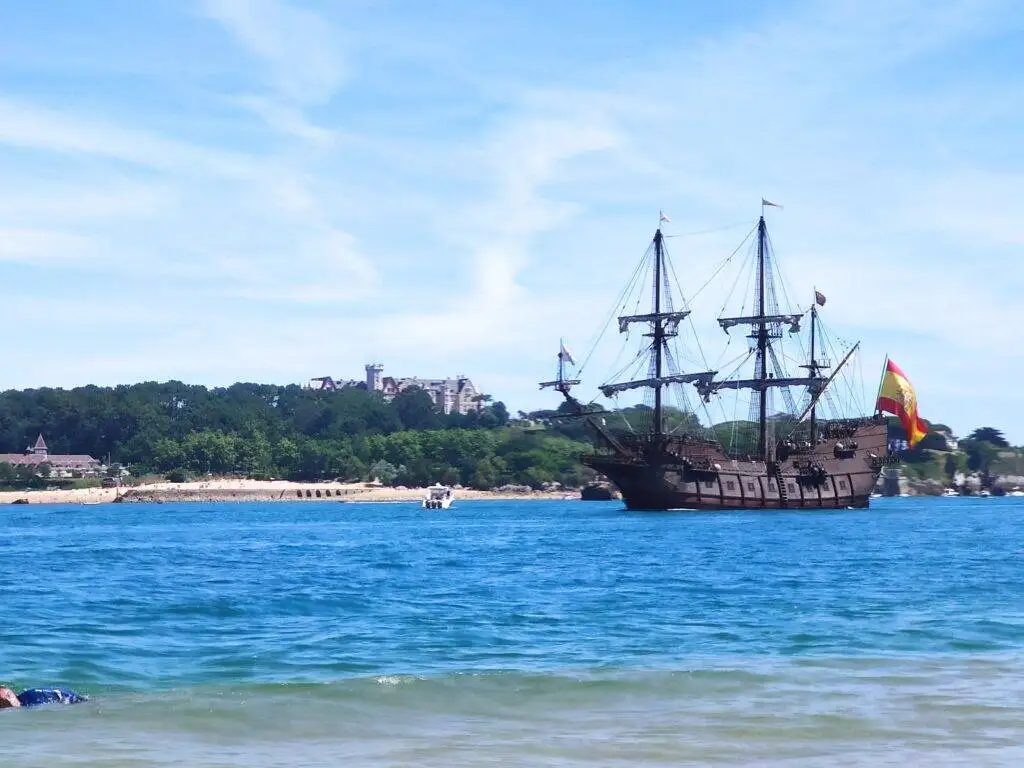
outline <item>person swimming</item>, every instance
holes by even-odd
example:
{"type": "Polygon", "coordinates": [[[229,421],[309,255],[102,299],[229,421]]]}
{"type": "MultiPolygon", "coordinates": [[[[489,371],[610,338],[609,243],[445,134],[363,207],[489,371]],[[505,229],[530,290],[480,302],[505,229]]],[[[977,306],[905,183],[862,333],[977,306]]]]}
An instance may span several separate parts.
{"type": "Polygon", "coordinates": [[[0,686],[0,708],[29,707],[55,703],[71,704],[80,703],[88,700],[88,698],[68,689],[59,687],[47,688],[34,688],[25,690],[20,694],[16,694],[12,689],[0,686]]]}

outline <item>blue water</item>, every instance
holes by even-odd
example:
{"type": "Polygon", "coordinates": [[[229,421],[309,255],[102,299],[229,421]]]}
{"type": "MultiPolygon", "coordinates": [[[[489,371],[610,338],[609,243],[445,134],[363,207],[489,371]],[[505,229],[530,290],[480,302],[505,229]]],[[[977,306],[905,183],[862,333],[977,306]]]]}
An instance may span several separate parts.
{"type": "Polygon", "coordinates": [[[24,764],[162,764],[172,758],[195,765],[390,764],[400,765],[781,764],[818,764],[826,756],[865,766],[928,759],[932,764],[1015,765],[1024,761],[1024,499],[902,499],[877,499],[870,510],[778,513],[627,513],[619,503],[458,501],[448,512],[428,512],[410,504],[173,504],[0,508],[0,680],[17,688],[58,683],[92,695],[91,703],[59,710],[0,713],[0,750],[15,749],[24,764]]]}

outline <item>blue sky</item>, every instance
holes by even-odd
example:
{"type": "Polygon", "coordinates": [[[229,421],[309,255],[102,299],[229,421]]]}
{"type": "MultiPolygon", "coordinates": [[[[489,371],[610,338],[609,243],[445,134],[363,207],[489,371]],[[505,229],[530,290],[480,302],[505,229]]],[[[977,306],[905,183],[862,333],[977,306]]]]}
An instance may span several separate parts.
{"type": "MultiPolygon", "coordinates": [[[[730,3],[524,2],[370,2],[366,0],[111,0],[53,5],[0,0],[0,267],[4,289],[4,388],[176,379],[213,385],[236,381],[301,382],[314,376],[361,377],[364,362],[380,360],[389,374],[431,376],[465,373],[516,411],[555,405],[535,384],[550,375],[560,335],[582,355],[651,236],[660,208],[671,216],[672,251],[683,285],[699,284],[738,243],[757,216],[762,195],[786,205],[771,216],[772,237],[792,295],[826,292],[825,319],[835,334],[863,341],[862,365],[872,390],[886,352],[911,376],[925,417],[945,421],[959,433],[993,423],[1024,444],[1019,382],[1024,378],[1024,273],[1020,262],[1024,240],[1024,48],[1024,10],[1012,0],[730,3]]],[[[695,328],[710,351],[725,344],[714,322],[725,294],[711,289],[694,301],[695,328]]],[[[591,392],[619,349],[615,339],[586,372],[591,392]]]]}

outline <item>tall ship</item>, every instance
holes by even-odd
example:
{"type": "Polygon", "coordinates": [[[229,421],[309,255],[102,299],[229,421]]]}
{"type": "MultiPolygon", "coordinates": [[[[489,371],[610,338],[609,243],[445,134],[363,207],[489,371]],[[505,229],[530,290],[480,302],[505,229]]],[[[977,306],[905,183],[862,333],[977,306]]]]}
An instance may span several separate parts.
{"type": "Polygon", "coordinates": [[[616,400],[621,393],[643,391],[643,404],[614,410],[578,399],[573,393],[593,352],[573,374],[576,361],[563,343],[559,349],[557,378],[539,385],[560,392],[565,400],[557,415],[583,421],[596,449],[580,459],[619,488],[627,508],[641,510],[801,509],[866,507],[881,470],[889,461],[886,418],[877,410],[868,414],[864,401],[850,404],[865,391],[850,380],[858,346],[828,336],[820,315],[827,298],[816,289],[805,307],[789,307],[765,221],[765,207],[776,205],[762,199],[761,215],[738,248],[715,271],[698,293],[733,271],[739,272],[716,323],[726,335],[725,350],[712,366],[700,345],[690,308],[672,287],[677,282],[661,228],[664,215],[617,308],[617,329],[625,338],[626,366],[598,388],[605,398],[616,400]],[[724,311],[738,293],[742,304],[738,312],[724,311]],[[747,290],[736,290],[744,273],[747,290]]]}

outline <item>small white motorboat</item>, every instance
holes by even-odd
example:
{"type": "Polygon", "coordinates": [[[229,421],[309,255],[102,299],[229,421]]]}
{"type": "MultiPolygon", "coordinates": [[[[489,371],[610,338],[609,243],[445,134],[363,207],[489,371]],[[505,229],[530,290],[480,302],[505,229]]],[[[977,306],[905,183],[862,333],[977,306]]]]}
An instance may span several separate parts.
{"type": "Polygon", "coordinates": [[[422,507],[428,509],[448,509],[451,505],[454,499],[452,488],[440,484],[436,484],[426,489],[427,493],[422,502],[422,507]]]}
{"type": "Polygon", "coordinates": [[[958,497],[959,493],[953,488],[948,488],[948,487],[943,490],[942,497],[958,497]]]}

